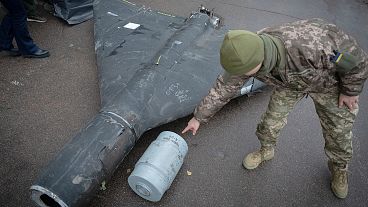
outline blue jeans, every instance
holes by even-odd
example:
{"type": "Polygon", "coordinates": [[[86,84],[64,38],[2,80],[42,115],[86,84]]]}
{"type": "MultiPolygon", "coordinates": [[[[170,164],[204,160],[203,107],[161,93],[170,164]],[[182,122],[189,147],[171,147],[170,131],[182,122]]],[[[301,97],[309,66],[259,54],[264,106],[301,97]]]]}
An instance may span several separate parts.
{"type": "Polygon", "coordinates": [[[13,38],[15,38],[19,51],[23,54],[31,54],[37,52],[38,48],[33,42],[32,38],[30,36],[27,26],[27,17],[25,9],[22,0],[0,0],[0,1],[8,11],[8,14],[4,18],[0,26],[0,49],[4,50],[8,50],[13,48],[12,44],[13,38]]]}

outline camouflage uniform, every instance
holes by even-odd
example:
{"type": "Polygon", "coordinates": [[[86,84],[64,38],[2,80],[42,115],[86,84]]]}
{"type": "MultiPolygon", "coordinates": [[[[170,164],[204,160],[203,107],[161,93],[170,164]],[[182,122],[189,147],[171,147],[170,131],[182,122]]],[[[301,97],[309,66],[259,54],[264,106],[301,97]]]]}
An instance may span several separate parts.
{"type": "MultiPolygon", "coordinates": [[[[299,21],[261,30],[259,34],[268,34],[278,38],[282,41],[285,47],[285,54],[286,62],[285,67],[272,69],[270,73],[260,75],[256,73],[254,77],[268,84],[276,86],[271,97],[267,110],[263,115],[255,133],[263,146],[275,146],[281,129],[287,124],[287,116],[294,106],[305,94],[309,94],[313,101],[322,126],[325,143],[325,151],[329,159],[335,163],[345,165],[352,158],[352,128],[358,109],[351,111],[346,107],[338,108],[338,99],[340,93],[350,96],[356,96],[360,94],[368,74],[368,61],[366,53],[360,48],[354,38],[346,34],[335,25],[328,23],[321,19],[312,19],[299,21]],[[329,55],[333,54],[333,50],[348,52],[358,58],[359,64],[350,71],[345,73],[339,73],[335,64],[329,61],[329,55]]],[[[215,85],[197,107],[194,113],[194,117],[201,122],[206,122],[231,99],[235,96],[248,78],[246,75],[232,76],[225,74],[218,77],[215,85]]]]}

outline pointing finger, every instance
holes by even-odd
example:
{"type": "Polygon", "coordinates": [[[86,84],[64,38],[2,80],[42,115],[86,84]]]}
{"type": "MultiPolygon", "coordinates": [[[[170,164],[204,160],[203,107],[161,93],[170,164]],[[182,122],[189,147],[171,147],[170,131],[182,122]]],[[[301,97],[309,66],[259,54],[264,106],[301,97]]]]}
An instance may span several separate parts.
{"type": "Polygon", "coordinates": [[[185,133],[192,128],[190,126],[189,127],[188,125],[182,132],[183,135],[185,133]]]}

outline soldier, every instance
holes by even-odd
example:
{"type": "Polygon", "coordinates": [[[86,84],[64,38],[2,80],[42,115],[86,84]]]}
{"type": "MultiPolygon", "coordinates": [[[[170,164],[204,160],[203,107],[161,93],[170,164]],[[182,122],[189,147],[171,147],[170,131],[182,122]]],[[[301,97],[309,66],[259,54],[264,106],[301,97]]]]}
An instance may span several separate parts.
{"type": "Polygon", "coordinates": [[[195,109],[193,118],[189,121],[187,126],[182,133],[190,131],[195,135],[201,123],[205,123],[232,98],[236,95],[247,79],[252,76],[264,82],[275,86],[267,110],[263,115],[257,127],[256,134],[261,144],[260,149],[245,156],[243,166],[247,169],[256,169],[261,162],[274,158],[274,150],[280,131],[287,123],[287,115],[301,98],[308,95],[312,98],[321,124],[325,141],[325,152],[328,158],[328,166],[332,175],[331,188],[334,194],[339,198],[346,198],[348,191],[347,173],[348,163],[352,157],[352,127],[358,111],[358,99],[368,75],[368,59],[366,54],[358,45],[355,39],[345,33],[335,25],[328,23],[321,19],[310,19],[284,24],[280,26],[263,29],[256,34],[248,31],[240,30],[229,31],[225,36],[220,52],[220,62],[225,71],[224,75],[219,76],[214,86],[195,109]]]}

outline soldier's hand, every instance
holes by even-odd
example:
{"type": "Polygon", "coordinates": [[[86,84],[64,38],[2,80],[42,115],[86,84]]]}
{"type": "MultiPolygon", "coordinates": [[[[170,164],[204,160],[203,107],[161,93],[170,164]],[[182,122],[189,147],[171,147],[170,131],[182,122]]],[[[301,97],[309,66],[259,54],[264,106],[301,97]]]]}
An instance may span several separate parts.
{"type": "Polygon", "coordinates": [[[187,132],[188,131],[192,131],[193,135],[195,135],[200,125],[200,123],[197,119],[196,120],[194,116],[188,123],[186,128],[182,131],[183,134],[187,132]]]}
{"type": "Polygon", "coordinates": [[[358,108],[358,104],[359,96],[349,96],[342,94],[340,94],[339,99],[339,108],[343,107],[343,105],[346,105],[349,109],[351,111],[357,108],[358,108]]]}

